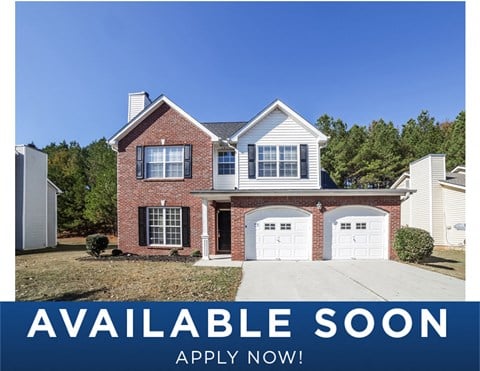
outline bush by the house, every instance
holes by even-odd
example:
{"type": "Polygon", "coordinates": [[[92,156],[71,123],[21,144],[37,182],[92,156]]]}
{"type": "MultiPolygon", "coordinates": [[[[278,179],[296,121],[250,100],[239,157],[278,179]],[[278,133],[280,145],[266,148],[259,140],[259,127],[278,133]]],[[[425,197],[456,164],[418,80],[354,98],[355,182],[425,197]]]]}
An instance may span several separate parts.
{"type": "Polygon", "coordinates": [[[168,256],[179,256],[179,250],[176,248],[172,248],[169,252],[168,256]]]}
{"type": "Polygon", "coordinates": [[[112,256],[119,256],[123,254],[122,250],[121,250],[117,248],[116,248],[112,250],[112,256]]]}
{"type": "Polygon", "coordinates": [[[418,262],[423,259],[430,256],[433,253],[434,241],[428,232],[422,229],[409,227],[404,227],[397,230],[395,235],[394,248],[400,260],[410,262],[418,262]]]}
{"type": "Polygon", "coordinates": [[[190,255],[192,257],[201,257],[202,255],[200,251],[200,250],[197,249],[193,251],[190,255]]]}
{"type": "Polygon", "coordinates": [[[86,245],[87,253],[88,253],[93,256],[98,257],[107,247],[109,242],[108,237],[102,234],[93,234],[86,237],[86,245]]]}

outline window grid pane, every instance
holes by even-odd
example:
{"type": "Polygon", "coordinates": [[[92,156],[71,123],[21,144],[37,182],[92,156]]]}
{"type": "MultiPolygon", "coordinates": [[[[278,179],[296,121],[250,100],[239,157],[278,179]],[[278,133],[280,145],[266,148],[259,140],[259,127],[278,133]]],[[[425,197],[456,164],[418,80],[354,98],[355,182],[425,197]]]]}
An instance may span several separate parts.
{"type": "Polygon", "coordinates": [[[145,147],[145,162],[146,178],[183,178],[183,172],[184,168],[183,163],[183,147],[179,146],[173,147],[158,146],[154,147],[145,147]]]}
{"type": "Polygon", "coordinates": [[[163,244],[164,242],[163,213],[162,209],[158,208],[149,208],[149,244],[163,244]]]}
{"type": "Polygon", "coordinates": [[[148,208],[148,221],[149,243],[151,245],[181,245],[181,208],[148,208]]]}
{"type": "Polygon", "coordinates": [[[262,177],[276,177],[277,173],[277,171],[276,162],[259,162],[259,176],[262,177]]]}
{"type": "Polygon", "coordinates": [[[235,152],[229,151],[225,151],[227,152],[219,152],[218,155],[218,174],[221,175],[231,175],[235,174],[235,152]]]}

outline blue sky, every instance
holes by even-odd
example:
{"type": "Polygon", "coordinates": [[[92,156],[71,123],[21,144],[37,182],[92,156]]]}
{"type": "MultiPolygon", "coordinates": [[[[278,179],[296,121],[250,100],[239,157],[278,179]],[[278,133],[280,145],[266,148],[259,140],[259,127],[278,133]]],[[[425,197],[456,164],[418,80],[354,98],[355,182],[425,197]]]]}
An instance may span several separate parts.
{"type": "Polygon", "coordinates": [[[163,93],[200,121],[227,121],[248,120],[276,98],[282,100],[312,123],[325,112],[350,124],[368,125],[372,120],[382,118],[399,126],[425,109],[439,121],[454,119],[465,106],[465,4],[460,2],[450,3],[219,3],[36,3],[16,2],[16,144],[34,142],[39,148],[53,142],[74,140],[84,145],[104,136],[108,138],[126,123],[128,92],[148,91],[152,99],[163,93]]]}

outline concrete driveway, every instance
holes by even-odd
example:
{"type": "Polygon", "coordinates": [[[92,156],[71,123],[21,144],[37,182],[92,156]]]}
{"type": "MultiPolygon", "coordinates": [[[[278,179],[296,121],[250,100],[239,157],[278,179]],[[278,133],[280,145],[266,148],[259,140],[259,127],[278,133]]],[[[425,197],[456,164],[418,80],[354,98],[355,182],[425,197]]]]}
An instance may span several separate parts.
{"type": "Polygon", "coordinates": [[[243,263],[243,278],[236,297],[236,301],[463,301],[465,297],[465,281],[393,261],[376,261],[346,260],[340,261],[292,262],[282,261],[248,261],[243,263]]]}

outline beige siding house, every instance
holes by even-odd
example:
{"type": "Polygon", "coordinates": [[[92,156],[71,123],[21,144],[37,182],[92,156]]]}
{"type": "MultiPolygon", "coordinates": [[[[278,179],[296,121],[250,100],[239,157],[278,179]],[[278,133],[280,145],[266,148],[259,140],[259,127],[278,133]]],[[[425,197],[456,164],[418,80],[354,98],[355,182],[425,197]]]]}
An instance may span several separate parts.
{"type": "Polygon", "coordinates": [[[408,173],[404,173],[391,187],[395,189],[411,189],[412,192],[403,198],[401,206],[401,226],[409,226],[423,229],[429,232],[434,239],[436,245],[463,246],[465,242],[465,166],[459,166],[448,173],[445,168],[445,154],[430,154],[411,163],[408,173]]]}

